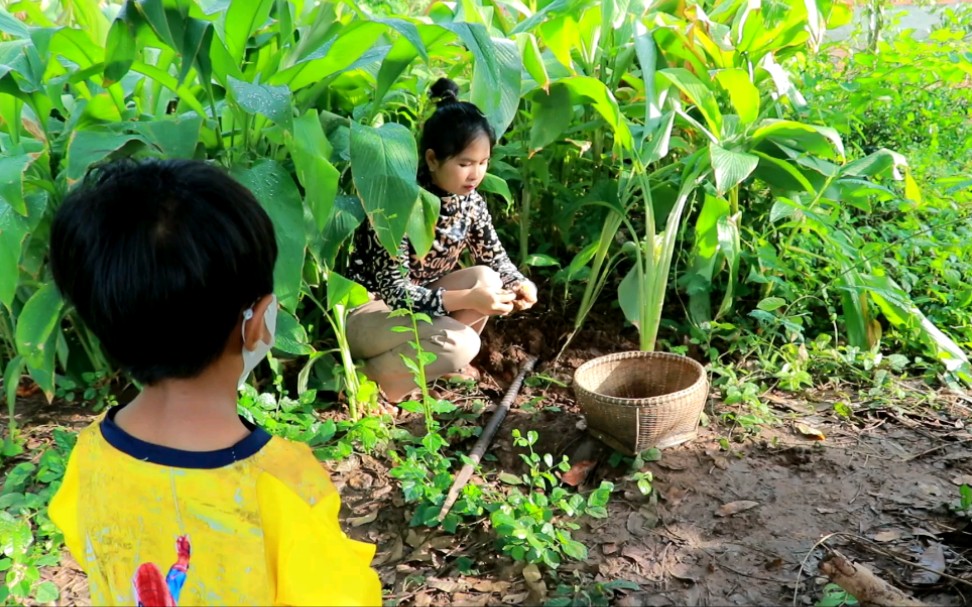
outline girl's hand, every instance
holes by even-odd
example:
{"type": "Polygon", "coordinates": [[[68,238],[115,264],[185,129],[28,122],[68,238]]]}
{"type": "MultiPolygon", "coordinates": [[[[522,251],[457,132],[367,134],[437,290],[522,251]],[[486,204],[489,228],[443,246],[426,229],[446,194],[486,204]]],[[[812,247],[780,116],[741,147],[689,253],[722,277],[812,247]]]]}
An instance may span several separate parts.
{"type": "Polygon", "coordinates": [[[513,308],[517,311],[527,310],[537,303],[537,287],[532,281],[525,281],[520,283],[518,287],[512,291],[516,294],[516,298],[513,304],[513,308]]]}
{"type": "Polygon", "coordinates": [[[487,316],[498,315],[505,315],[511,312],[514,308],[514,301],[517,297],[513,291],[502,289],[497,290],[490,287],[482,286],[468,290],[467,303],[467,307],[480,313],[487,316]]]}

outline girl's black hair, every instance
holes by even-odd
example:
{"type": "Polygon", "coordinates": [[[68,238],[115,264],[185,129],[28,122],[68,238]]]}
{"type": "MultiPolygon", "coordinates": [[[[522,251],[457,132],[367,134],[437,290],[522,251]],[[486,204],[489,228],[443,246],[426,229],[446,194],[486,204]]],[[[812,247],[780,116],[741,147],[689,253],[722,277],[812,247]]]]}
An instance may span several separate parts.
{"type": "Polygon", "coordinates": [[[436,101],[437,108],[424,125],[420,140],[418,179],[423,185],[431,182],[431,177],[425,157],[426,151],[430,149],[434,152],[436,159],[442,162],[462,151],[479,136],[484,134],[488,137],[491,149],[496,144],[495,131],[484,114],[475,104],[458,100],[459,86],[449,78],[440,78],[430,87],[429,97],[436,101]]]}
{"type": "Polygon", "coordinates": [[[51,266],[58,289],[75,307],[79,315],[98,338],[109,356],[138,381],[149,385],[165,379],[195,377],[220,357],[245,308],[273,290],[273,272],[278,252],[273,223],[250,191],[220,168],[194,160],[119,160],[95,170],[67,196],[54,217],[51,233],[51,266]]]}

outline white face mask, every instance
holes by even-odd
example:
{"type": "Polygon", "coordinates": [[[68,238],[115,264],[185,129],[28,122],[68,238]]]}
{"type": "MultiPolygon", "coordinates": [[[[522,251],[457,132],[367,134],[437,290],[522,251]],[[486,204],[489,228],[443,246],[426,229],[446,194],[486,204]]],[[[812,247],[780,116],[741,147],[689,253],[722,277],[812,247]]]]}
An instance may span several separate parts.
{"type": "Polygon", "coordinates": [[[253,351],[246,348],[246,322],[253,318],[253,307],[244,310],[244,322],[242,328],[244,344],[242,351],[243,361],[243,368],[238,387],[242,387],[249,375],[258,364],[267,356],[275,342],[275,332],[278,306],[276,296],[272,294],[270,303],[264,316],[264,323],[270,338],[269,344],[259,339],[253,351]]]}

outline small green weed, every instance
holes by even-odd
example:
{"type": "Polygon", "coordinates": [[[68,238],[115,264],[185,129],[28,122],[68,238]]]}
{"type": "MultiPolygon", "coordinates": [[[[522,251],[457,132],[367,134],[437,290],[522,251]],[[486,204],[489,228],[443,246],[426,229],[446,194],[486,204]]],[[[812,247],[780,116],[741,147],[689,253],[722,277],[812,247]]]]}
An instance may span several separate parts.
{"type": "Polygon", "coordinates": [[[114,379],[113,375],[107,371],[84,372],[81,376],[81,383],[76,382],[67,376],[60,378],[55,389],[55,396],[59,399],[72,403],[79,399],[79,398],[92,406],[93,411],[98,412],[106,408],[118,405],[118,401],[113,391],[112,383],[114,379]]]}
{"type": "Polygon", "coordinates": [[[614,601],[617,590],[640,590],[640,585],[627,580],[615,580],[608,582],[591,581],[583,578],[578,572],[574,572],[574,579],[569,583],[560,582],[549,599],[544,603],[544,607],[608,607],[614,601]]]}
{"type": "Polygon", "coordinates": [[[585,499],[580,494],[572,494],[561,486],[553,471],[565,472],[571,468],[566,457],[556,464],[550,454],[540,455],[532,449],[538,438],[536,431],[529,431],[525,437],[517,430],[513,430],[515,446],[528,448],[528,454],[519,454],[529,470],[521,476],[518,483],[528,487],[527,494],[513,487],[502,502],[487,505],[499,548],[516,560],[531,563],[541,563],[556,569],[564,557],[580,560],[587,559],[587,548],[571,536],[572,531],[579,529],[579,525],[567,519],[585,514],[597,518],[606,518],[607,506],[614,484],[605,481],[585,499]]]}
{"type": "Polygon", "coordinates": [[[964,484],[959,487],[959,499],[951,504],[950,507],[955,513],[972,518],[972,487],[966,484],[964,484]]]}
{"type": "Polygon", "coordinates": [[[307,390],[296,400],[284,395],[279,396],[271,393],[260,393],[253,387],[247,384],[242,388],[238,404],[240,414],[250,421],[262,427],[270,433],[291,440],[308,444],[320,460],[341,460],[351,455],[356,444],[366,453],[373,453],[390,439],[390,429],[382,418],[368,417],[357,420],[320,420],[316,412],[316,390],[307,390]]]}
{"type": "Polygon", "coordinates": [[[856,598],[848,593],[837,584],[830,583],[823,587],[823,594],[814,607],[856,607],[859,603],[856,598]]]}
{"type": "Polygon", "coordinates": [[[0,494],[0,570],[6,582],[0,589],[0,605],[40,604],[54,602],[59,596],[58,588],[51,581],[40,582],[41,568],[57,565],[60,561],[60,550],[64,538],[47,516],[47,506],[59,487],[67,466],[67,461],[76,439],[75,435],[65,430],[55,429],[53,433],[54,444],[42,453],[36,463],[29,461],[20,462],[8,470],[0,494]]]}

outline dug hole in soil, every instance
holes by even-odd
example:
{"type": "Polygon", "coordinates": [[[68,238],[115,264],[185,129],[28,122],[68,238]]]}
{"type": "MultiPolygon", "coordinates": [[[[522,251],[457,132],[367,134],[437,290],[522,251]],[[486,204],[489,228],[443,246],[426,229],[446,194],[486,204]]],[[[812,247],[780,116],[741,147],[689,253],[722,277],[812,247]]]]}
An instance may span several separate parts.
{"type": "MultiPolygon", "coordinates": [[[[629,471],[609,466],[610,450],[595,445],[578,426],[581,416],[570,389],[547,382],[542,386],[525,386],[489,450],[497,460],[483,463],[485,477],[523,470],[510,434],[514,428],[539,431],[538,453],[573,455],[586,444],[588,463],[573,462],[584,494],[606,479],[616,483],[607,519],[582,519],[574,536],[590,549],[586,562],[565,562],[556,572],[544,572],[542,579],[499,553],[488,530],[488,519],[461,526],[457,534],[409,526],[410,512],[395,481],[388,476],[388,462],[360,454],[327,466],[344,499],[343,523],[350,536],[379,546],[375,562],[385,588],[385,604],[430,605],[540,604],[557,596],[573,597],[576,604],[586,604],[598,583],[624,579],[638,585],[639,590],[618,590],[599,599],[618,605],[811,605],[821,598],[826,582],[817,569],[822,559],[835,552],[869,568],[888,583],[931,605],[963,605],[972,594],[972,529],[965,529],[970,518],[952,512],[962,483],[972,484],[972,437],[966,429],[972,397],[944,392],[912,403],[880,404],[864,395],[831,390],[812,391],[799,396],[772,391],[762,396],[782,422],[747,436],[721,420],[728,408],[713,396],[706,410],[709,422],[694,441],[662,451],[661,460],[646,467],[654,476],[653,493],[645,498],[624,476],[629,471]],[[843,420],[833,412],[837,400],[851,405],[855,415],[843,420]],[[562,583],[589,594],[565,594],[562,583]],[[459,557],[465,558],[465,575],[459,571],[459,557]]],[[[631,335],[593,329],[582,333],[555,366],[549,363],[565,327],[538,325],[538,318],[527,315],[493,322],[484,335],[484,352],[476,362],[484,372],[479,396],[497,402],[527,351],[542,355],[538,372],[568,385],[576,366],[602,354],[636,348],[631,335]]],[[[19,421],[37,446],[53,423],[79,428],[92,416],[54,406],[17,407],[19,421]]],[[[44,572],[62,588],[62,605],[89,605],[82,574],[66,553],[63,565],[44,572]]],[[[440,386],[443,395],[466,407],[474,397],[440,386]]],[[[458,450],[467,453],[475,439],[468,439],[458,450]]],[[[488,410],[475,423],[486,424],[488,410]]]]}

